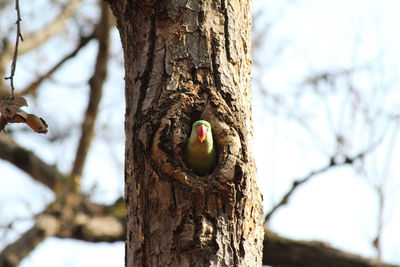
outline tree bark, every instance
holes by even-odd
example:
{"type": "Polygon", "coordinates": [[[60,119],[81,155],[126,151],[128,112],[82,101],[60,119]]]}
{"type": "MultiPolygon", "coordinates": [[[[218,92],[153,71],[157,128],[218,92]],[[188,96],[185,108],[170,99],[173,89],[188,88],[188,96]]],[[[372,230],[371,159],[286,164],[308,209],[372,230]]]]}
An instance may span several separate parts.
{"type": "Polygon", "coordinates": [[[126,117],[125,125],[126,139],[125,184],[125,197],[127,212],[126,266],[261,266],[263,233],[261,198],[256,182],[256,172],[252,152],[251,87],[250,83],[251,55],[251,1],[176,0],[156,1],[109,1],[116,17],[124,52],[125,65],[126,117]],[[183,159],[183,148],[190,131],[192,123],[199,119],[205,119],[211,123],[218,150],[218,164],[210,175],[198,176],[185,166],[183,159]]]}

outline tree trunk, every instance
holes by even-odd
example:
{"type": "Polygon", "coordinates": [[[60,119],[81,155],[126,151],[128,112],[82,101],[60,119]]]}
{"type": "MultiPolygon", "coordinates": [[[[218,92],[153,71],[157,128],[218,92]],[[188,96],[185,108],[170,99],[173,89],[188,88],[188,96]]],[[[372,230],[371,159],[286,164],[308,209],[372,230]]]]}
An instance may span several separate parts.
{"type": "Polygon", "coordinates": [[[229,0],[216,1],[212,0],[141,0],[123,1],[109,1],[116,17],[124,51],[126,91],[126,123],[125,199],[127,210],[126,266],[261,266],[263,233],[261,198],[256,182],[256,172],[252,152],[251,87],[250,83],[251,55],[251,1],[229,0]],[[213,172],[206,176],[197,176],[183,162],[183,147],[190,132],[192,123],[199,119],[205,119],[211,123],[218,150],[218,164],[213,172]]]}

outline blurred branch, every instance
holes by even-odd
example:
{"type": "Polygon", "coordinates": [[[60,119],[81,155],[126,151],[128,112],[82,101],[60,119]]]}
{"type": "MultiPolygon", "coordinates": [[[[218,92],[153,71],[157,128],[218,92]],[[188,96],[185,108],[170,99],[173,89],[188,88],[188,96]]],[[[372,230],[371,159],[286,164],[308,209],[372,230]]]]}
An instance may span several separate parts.
{"type": "Polygon", "coordinates": [[[38,222],[29,230],[22,235],[18,240],[13,243],[9,245],[1,252],[0,257],[0,266],[9,267],[14,267],[18,266],[21,261],[41,242],[49,235],[49,234],[44,227],[44,230],[38,222]]]}
{"type": "Polygon", "coordinates": [[[325,243],[313,241],[297,241],[281,237],[276,234],[266,230],[263,243],[263,265],[281,266],[316,267],[387,267],[395,267],[396,265],[387,264],[375,260],[364,258],[360,256],[344,252],[331,247],[325,243]]]}
{"type": "MultiPolygon", "coordinates": [[[[51,22],[45,27],[38,30],[38,31],[27,36],[25,42],[20,45],[19,52],[21,55],[39,46],[53,36],[57,34],[65,28],[65,23],[68,19],[74,15],[76,11],[78,6],[82,0],[72,0],[68,1],[59,15],[55,20],[51,22]]],[[[12,58],[13,52],[13,48],[9,44],[5,44],[4,50],[0,58],[0,75],[4,70],[6,65],[12,58]]]]}
{"type": "Polygon", "coordinates": [[[63,30],[65,27],[65,22],[75,14],[78,7],[82,0],[70,0],[72,1],[67,1],[61,12],[55,20],[51,22],[45,27],[38,30],[37,32],[33,33],[26,37],[27,41],[22,44],[19,52],[22,54],[26,53],[39,46],[49,39],[63,30]]]}
{"type": "Polygon", "coordinates": [[[344,159],[338,160],[332,157],[329,163],[325,166],[319,169],[313,171],[308,174],[302,178],[298,179],[293,182],[292,186],[281,199],[265,216],[264,225],[268,222],[273,214],[282,206],[288,203],[290,198],[296,189],[301,185],[305,183],[309,180],[315,176],[325,172],[335,167],[341,167],[339,166],[349,165],[353,164],[356,160],[361,159],[374,147],[370,147],[369,149],[353,157],[344,157],[344,159]]]}
{"type": "MultiPolygon", "coordinates": [[[[12,163],[55,191],[63,190],[61,194],[57,194],[57,200],[53,203],[42,213],[38,217],[36,224],[16,241],[5,248],[0,255],[0,266],[16,266],[42,241],[49,236],[54,236],[62,238],[71,238],[95,242],[105,241],[110,242],[125,240],[125,226],[124,222],[125,212],[123,200],[119,200],[111,206],[98,205],[91,202],[84,196],[80,194],[71,193],[70,183],[56,183],[60,181],[65,181],[64,176],[58,172],[55,167],[51,167],[42,161],[30,151],[19,147],[8,135],[0,135],[0,157],[12,163]]],[[[95,37],[99,40],[99,50],[94,73],[89,82],[91,88],[88,106],[82,128],[82,133],[72,174],[74,178],[81,175],[90,142],[93,135],[95,121],[101,96],[101,90],[106,76],[109,50],[109,31],[111,25],[108,6],[102,2],[102,17],[95,29],[95,35],[82,39],[76,50],[63,59],[46,74],[29,87],[24,90],[26,92],[35,90],[43,79],[49,76],[67,60],[72,57],[91,39],[95,37]]],[[[74,0],[69,3],[77,3],[80,1],[74,0]]]]}
{"type": "Polygon", "coordinates": [[[102,89],[107,73],[107,64],[109,56],[109,48],[110,44],[109,39],[109,35],[111,20],[110,8],[105,2],[101,2],[101,7],[102,13],[100,21],[95,28],[95,34],[99,43],[97,58],[94,73],[89,82],[90,86],[90,92],[89,101],[82,127],[81,136],[75,159],[75,160],[71,174],[71,177],[77,186],[79,184],[86,158],[93,135],[94,131],[94,127],[98,111],[98,108],[102,94],[102,89]]]}
{"type": "Polygon", "coordinates": [[[118,199],[115,203],[110,206],[101,205],[91,202],[86,198],[81,195],[69,195],[75,197],[74,205],[67,204],[61,207],[60,212],[57,212],[57,218],[64,226],[54,236],[62,238],[69,238],[91,242],[111,242],[124,241],[126,229],[125,222],[125,213],[124,201],[122,198],[118,199]],[[66,207],[73,212],[65,212],[66,207]]]}
{"type": "Polygon", "coordinates": [[[43,213],[39,215],[37,221],[33,227],[22,235],[17,241],[7,246],[0,254],[0,266],[15,267],[41,242],[47,237],[54,236],[64,238],[71,238],[93,242],[113,242],[125,240],[125,230],[124,217],[125,211],[121,214],[114,211],[123,208],[123,200],[119,199],[111,206],[98,205],[91,202],[84,196],[76,194],[68,194],[64,199],[59,199],[50,205],[43,213]]]}
{"type": "Polygon", "coordinates": [[[348,76],[353,73],[360,70],[361,68],[357,68],[352,69],[342,69],[334,71],[334,70],[321,71],[313,74],[304,79],[303,84],[304,85],[312,85],[316,87],[316,88],[322,83],[332,84],[336,83],[337,79],[340,77],[344,76],[348,76]]]}
{"type": "Polygon", "coordinates": [[[81,38],[76,48],[70,53],[63,58],[55,65],[48,72],[41,76],[35,81],[21,91],[17,93],[18,96],[25,95],[32,92],[36,91],[36,90],[44,80],[49,78],[56,71],[66,62],[70,59],[76,56],[79,51],[94,38],[94,34],[88,36],[82,37],[81,38]]]}
{"type": "Polygon", "coordinates": [[[0,158],[8,161],[16,166],[28,174],[33,178],[39,182],[45,185],[52,190],[55,190],[56,184],[60,181],[65,179],[64,175],[59,172],[56,167],[48,164],[43,161],[33,153],[33,152],[21,147],[11,139],[8,135],[2,134],[0,137],[0,158]]]}
{"type": "Polygon", "coordinates": [[[378,197],[378,216],[377,221],[378,219],[377,226],[377,231],[376,236],[373,241],[373,245],[376,250],[377,254],[377,259],[381,261],[382,256],[381,245],[381,238],[383,230],[384,222],[384,211],[385,197],[383,185],[376,188],[376,189],[378,197]]]}
{"type": "Polygon", "coordinates": [[[382,248],[381,244],[385,221],[384,220],[384,216],[386,200],[386,189],[388,186],[388,182],[391,165],[392,159],[393,161],[393,156],[394,150],[396,146],[396,142],[398,137],[398,133],[400,125],[400,121],[396,118],[396,124],[393,132],[390,139],[387,152],[386,158],[383,164],[384,164],[382,178],[380,182],[374,186],[374,190],[375,190],[378,197],[378,208],[377,227],[377,231],[376,236],[373,241],[373,245],[377,252],[377,259],[380,260],[382,256],[382,248]]]}

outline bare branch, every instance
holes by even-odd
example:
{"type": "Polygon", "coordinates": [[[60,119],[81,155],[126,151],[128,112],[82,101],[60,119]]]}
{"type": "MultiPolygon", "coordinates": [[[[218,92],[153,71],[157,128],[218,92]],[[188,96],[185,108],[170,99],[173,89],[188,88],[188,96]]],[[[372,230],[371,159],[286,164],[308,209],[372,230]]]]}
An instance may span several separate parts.
{"type": "Polygon", "coordinates": [[[384,220],[384,216],[386,200],[386,189],[388,185],[389,174],[393,157],[394,150],[396,146],[396,142],[398,137],[399,125],[400,121],[396,120],[396,125],[389,142],[386,158],[384,164],[382,176],[380,182],[375,185],[374,188],[378,197],[378,208],[377,227],[377,231],[376,236],[373,241],[373,245],[377,252],[377,259],[380,260],[382,256],[382,235],[384,228],[385,221],[384,220]]]}
{"type": "Polygon", "coordinates": [[[81,194],[72,193],[65,196],[65,199],[57,202],[52,205],[52,210],[46,213],[53,215],[63,226],[53,235],[62,238],[69,238],[93,242],[110,242],[123,241],[125,238],[125,213],[124,202],[122,198],[117,200],[114,204],[109,206],[96,204],[92,202],[86,197],[81,194]]]}
{"type": "MultiPolygon", "coordinates": [[[[9,245],[1,252],[0,257],[0,266],[13,267],[18,266],[21,261],[40,243],[48,236],[52,233],[46,231],[46,228],[43,228],[43,223],[50,223],[49,219],[47,222],[43,221],[37,223],[29,230],[24,234],[15,242],[9,245]]],[[[58,222],[52,221],[53,224],[58,222]]],[[[47,227],[49,230],[50,228],[48,225],[47,227]]],[[[57,225],[52,225],[53,227],[57,225]]]]}
{"type": "Polygon", "coordinates": [[[87,44],[94,38],[94,34],[85,37],[81,37],[81,38],[77,46],[72,52],[68,54],[63,58],[46,73],[38,78],[35,82],[32,83],[20,92],[17,93],[18,96],[23,95],[34,92],[40,85],[44,80],[49,78],[56,71],[66,62],[70,59],[76,56],[77,53],[87,44]]]}
{"type": "Polygon", "coordinates": [[[123,199],[117,200],[113,205],[109,206],[100,205],[90,202],[85,196],[78,194],[69,194],[53,203],[41,214],[38,217],[36,224],[15,242],[7,246],[0,254],[0,266],[15,267],[41,242],[47,237],[54,236],[64,238],[71,238],[93,242],[113,242],[125,240],[125,234],[126,230],[124,222],[124,210],[121,215],[117,213],[123,206],[123,199]]]}
{"type": "Polygon", "coordinates": [[[267,213],[265,217],[264,224],[265,224],[269,221],[271,217],[281,206],[286,205],[289,201],[289,199],[297,188],[315,176],[325,172],[335,167],[341,167],[339,166],[349,165],[353,164],[356,160],[363,158],[371,149],[370,147],[368,150],[361,153],[353,157],[346,157],[341,160],[336,160],[333,156],[329,163],[325,166],[319,169],[313,171],[308,174],[302,178],[298,179],[293,182],[292,187],[288,190],[277,204],[267,213]]]}
{"type": "Polygon", "coordinates": [[[54,233],[54,236],[62,238],[69,238],[87,241],[90,242],[110,242],[123,241],[125,238],[125,214],[124,203],[122,199],[117,200],[114,204],[110,206],[100,205],[92,202],[86,197],[81,194],[72,193],[65,196],[65,198],[52,204],[50,209],[45,213],[56,219],[62,226],[59,230],[54,233]],[[120,213],[122,207],[122,213],[120,213]]]}
{"type": "Polygon", "coordinates": [[[382,255],[381,244],[381,238],[383,230],[384,222],[384,217],[385,195],[383,190],[383,186],[381,186],[377,188],[376,189],[378,197],[378,214],[377,231],[376,236],[373,241],[373,246],[375,247],[377,254],[377,260],[381,260],[382,255]]]}
{"type": "Polygon", "coordinates": [[[26,37],[26,42],[23,43],[20,48],[20,54],[23,54],[39,46],[52,37],[62,31],[65,27],[65,22],[74,15],[79,5],[82,0],[72,0],[68,1],[61,12],[54,21],[50,22],[46,27],[38,30],[37,32],[33,33],[26,37]]]}
{"type": "Polygon", "coordinates": [[[78,213],[74,219],[75,219],[70,226],[68,231],[62,231],[58,232],[55,236],[61,238],[69,238],[91,242],[110,242],[125,241],[125,226],[123,222],[112,216],[103,215],[101,216],[89,216],[82,213],[78,213]]]}
{"type": "Polygon", "coordinates": [[[265,235],[263,243],[263,265],[283,266],[314,267],[385,267],[395,267],[396,265],[387,264],[382,262],[341,251],[321,242],[297,241],[281,237],[265,229],[265,235]]]}
{"type": "MultiPolygon", "coordinates": [[[[31,34],[25,38],[26,40],[20,45],[19,50],[20,55],[30,51],[35,48],[41,45],[48,40],[48,39],[62,31],[65,27],[65,23],[68,19],[74,15],[79,5],[82,0],[72,0],[68,1],[59,15],[55,20],[51,22],[44,28],[40,29],[36,32],[31,34]]],[[[4,45],[5,50],[2,53],[0,59],[0,75],[4,72],[6,64],[12,59],[13,51],[13,47],[6,42],[4,45]]]]}
{"type": "Polygon", "coordinates": [[[16,166],[31,176],[31,177],[45,185],[52,190],[55,190],[56,184],[60,181],[65,179],[64,175],[59,172],[55,166],[51,166],[46,163],[36,156],[33,152],[28,150],[21,147],[11,139],[8,135],[2,134],[0,137],[0,158],[8,161],[16,166]]]}
{"type": "Polygon", "coordinates": [[[14,84],[14,78],[16,67],[18,51],[19,41],[23,41],[23,38],[21,32],[20,26],[21,18],[19,4],[19,0],[15,0],[15,8],[17,12],[17,19],[16,23],[17,27],[16,34],[16,38],[14,52],[11,67],[11,71],[10,76],[4,78],[10,80],[11,93],[12,99],[14,96],[14,89],[15,91],[14,84]]]}
{"type": "Polygon", "coordinates": [[[110,10],[108,5],[104,1],[101,3],[102,15],[99,23],[95,29],[96,36],[99,42],[99,46],[95,69],[94,73],[89,82],[90,84],[90,92],[89,101],[82,127],[81,136],[75,159],[74,165],[71,174],[72,179],[78,184],[80,180],[88,151],[93,136],[95,123],[98,111],[98,108],[102,94],[102,89],[107,73],[107,65],[109,54],[109,32],[111,19],[110,18],[110,10]]]}

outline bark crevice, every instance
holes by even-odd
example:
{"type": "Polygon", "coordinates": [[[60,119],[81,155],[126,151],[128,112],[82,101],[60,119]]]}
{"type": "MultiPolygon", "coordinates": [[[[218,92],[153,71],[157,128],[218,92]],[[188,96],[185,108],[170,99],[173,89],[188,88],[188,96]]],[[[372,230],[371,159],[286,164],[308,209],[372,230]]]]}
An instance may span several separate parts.
{"type": "Polygon", "coordinates": [[[149,82],[151,78],[151,74],[153,69],[153,62],[154,58],[155,48],[156,34],[155,36],[156,28],[156,16],[153,10],[153,14],[151,16],[150,29],[148,39],[149,50],[147,54],[146,66],[142,75],[140,78],[141,82],[141,85],[139,90],[140,92],[138,99],[135,117],[139,117],[138,114],[142,112],[143,104],[148,90],[149,82]]]}

